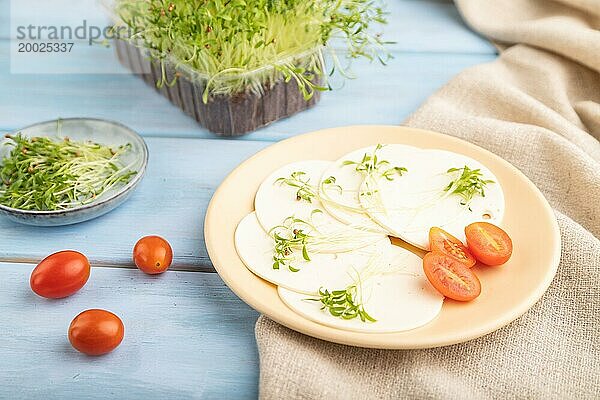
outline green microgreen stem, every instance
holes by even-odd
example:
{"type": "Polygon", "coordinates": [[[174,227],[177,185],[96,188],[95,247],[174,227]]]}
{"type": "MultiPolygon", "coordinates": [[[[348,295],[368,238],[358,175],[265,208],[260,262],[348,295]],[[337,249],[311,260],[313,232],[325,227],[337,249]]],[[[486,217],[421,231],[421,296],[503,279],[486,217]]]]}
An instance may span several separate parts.
{"type": "MultiPolygon", "coordinates": [[[[360,57],[379,60],[384,64],[391,57],[384,47],[385,43],[379,33],[373,32],[374,26],[386,23],[384,11],[377,0],[116,0],[115,11],[121,24],[129,28],[129,41],[135,45],[148,49],[150,58],[163,64],[168,63],[192,79],[201,79],[206,83],[202,98],[206,103],[211,95],[232,95],[246,91],[261,92],[281,79],[288,80],[294,79],[305,99],[310,99],[316,91],[331,90],[324,80],[326,74],[322,48],[332,39],[340,39],[344,42],[349,60],[360,57]]],[[[161,86],[167,78],[163,77],[157,84],[161,86]]],[[[334,63],[338,71],[342,71],[339,63],[334,63]]]]}
{"type": "Polygon", "coordinates": [[[393,181],[396,176],[400,176],[408,170],[404,167],[396,166],[391,166],[389,161],[380,159],[377,153],[380,150],[385,146],[378,143],[372,153],[365,153],[360,161],[346,160],[341,164],[345,166],[349,165],[354,166],[356,171],[364,175],[365,177],[374,175],[383,177],[389,181],[393,181]]]}
{"type": "Polygon", "coordinates": [[[470,204],[473,199],[478,196],[485,197],[485,189],[488,184],[496,183],[492,180],[488,180],[484,179],[480,169],[472,169],[466,166],[459,168],[450,168],[444,173],[450,175],[453,179],[442,189],[436,189],[426,192],[431,192],[435,193],[430,199],[417,207],[385,207],[379,194],[378,184],[377,179],[368,180],[365,185],[366,189],[360,194],[364,196],[379,196],[373,200],[373,205],[366,208],[370,211],[376,212],[405,211],[413,211],[415,215],[424,210],[433,206],[437,203],[453,195],[460,197],[460,204],[466,206],[466,210],[471,211],[470,204]]]}
{"type": "Polygon", "coordinates": [[[321,310],[327,310],[332,316],[348,320],[358,317],[364,322],[376,322],[376,319],[369,315],[365,309],[362,300],[362,291],[359,285],[351,285],[343,289],[330,291],[324,288],[319,288],[319,298],[306,300],[320,301],[322,304],[321,310]]]}
{"type": "Polygon", "coordinates": [[[126,184],[137,172],[130,170],[131,166],[122,165],[121,158],[131,148],[130,143],[115,149],[92,142],[76,142],[66,138],[57,140],[46,137],[36,137],[28,138],[18,134],[14,136],[8,135],[7,145],[13,147],[9,154],[0,163],[0,204],[17,209],[43,211],[62,210],[89,203],[117,185],[126,184]]]}
{"type": "Polygon", "coordinates": [[[364,175],[364,181],[365,189],[360,192],[359,196],[369,196],[375,205],[374,207],[362,208],[367,212],[373,209],[380,209],[384,212],[387,212],[384,206],[383,199],[381,198],[378,183],[378,179],[382,177],[389,181],[393,181],[396,176],[401,176],[408,171],[407,168],[398,166],[391,166],[389,161],[380,159],[377,152],[383,148],[383,144],[377,144],[372,153],[365,153],[360,161],[347,160],[342,163],[345,165],[354,166],[356,171],[364,175]]]}
{"type": "MultiPolygon", "coordinates": [[[[303,200],[312,203],[314,198],[319,198],[318,188],[310,184],[310,178],[307,177],[305,172],[301,171],[293,171],[289,177],[280,177],[274,182],[281,185],[285,185],[297,189],[296,198],[299,201],[303,200]]],[[[330,183],[334,183],[336,178],[330,177],[325,180],[330,183]]],[[[341,190],[341,187],[337,187],[341,190]]]]}
{"type": "Polygon", "coordinates": [[[461,168],[449,168],[446,173],[455,175],[455,179],[448,184],[448,186],[443,190],[450,195],[459,195],[462,199],[460,204],[463,205],[468,206],[469,204],[475,196],[485,197],[485,188],[488,184],[495,183],[493,180],[484,180],[480,169],[471,169],[466,165],[461,168]]]}
{"type": "Polygon", "coordinates": [[[275,184],[285,185],[297,189],[296,194],[296,200],[301,201],[303,200],[312,203],[314,199],[318,200],[329,205],[347,210],[353,212],[362,213],[366,212],[361,208],[353,207],[337,202],[329,197],[326,192],[329,190],[334,190],[340,193],[347,191],[337,184],[336,183],[336,178],[332,176],[322,180],[320,188],[310,183],[310,178],[306,177],[306,173],[302,171],[293,171],[289,177],[281,177],[275,180],[275,184]]]}
{"type": "MultiPolygon", "coordinates": [[[[358,227],[342,225],[336,229],[322,232],[313,222],[290,216],[285,219],[282,224],[271,228],[268,233],[274,239],[273,262],[273,269],[279,269],[286,266],[291,272],[297,272],[299,268],[296,263],[298,254],[301,254],[303,260],[311,262],[311,255],[321,253],[336,253],[345,252],[360,248],[372,242],[377,236],[358,227]]],[[[320,209],[314,209],[312,215],[322,213],[320,209]]]]}
{"type": "Polygon", "coordinates": [[[332,316],[348,320],[359,317],[362,322],[376,322],[376,319],[371,316],[365,309],[365,300],[363,290],[364,286],[364,282],[376,276],[381,275],[404,273],[410,275],[415,275],[417,274],[406,272],[404,265],[391,265],[385,261],[385,257],[378,254],[373,254],[369,260],[367,266],[360,272],[354,270],[355,274],[353,278],[353,283],[342,289],[331,290],[321,287],[318,292],[318,297],[304,299],[310,301],[319,301],[322,305],[320,310],[327,310],[332,316]]]}

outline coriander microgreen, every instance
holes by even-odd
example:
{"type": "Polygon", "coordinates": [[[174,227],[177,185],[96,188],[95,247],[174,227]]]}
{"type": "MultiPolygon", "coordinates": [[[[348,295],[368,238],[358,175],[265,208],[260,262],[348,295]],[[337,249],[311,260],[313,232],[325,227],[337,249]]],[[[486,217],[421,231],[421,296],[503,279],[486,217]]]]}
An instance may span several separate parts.
{"type": "Polygon", "coordinates": [[[356,318],[360,318],[362,322],[377,322],[365,309],[363,294],[363,283],[377,276],[400,274],[414,276],[419,276],[414,272],[408,271],[405,264],[390,260],[387,256],[375,252],[370,257],[364,269],[360,271],[353,269],[354,274],[350,274],[353,282],[344,289],[333,290],[331,291],[323,287],[319,288],[318,296],[303,299],[309,301],[321,302],[321,310],[327,310],[332,316],[348,320],[356,318]]]}
{"type": "Polygon", "coordinates": [[[376,173],[383,177],[389,181],[393,181],[396,175],[401,177],[407,170],[405,167],[391,166],[388,160],[381,160],[378,156],[377,152],[383,148],[383,144],[377,144],[374,150],[371,154],[365,153],[360,161],[347,160],[343,161],[342,165],[347,166],[354,166],[357,172],[367,175],[371,175],[376,173]]]}
{"type": "Polygon", "coordinates": [[[115,149],[92,142],[77,142],[65,138],[61,140],[44,137],[36,137],[28,138],[18,134],[14,136],[6,135],[9,140],[6,144],[13,147],[9,154],[0,163],[0,203],[13,208],[42,211],[62,210],[89,203],[115,186],[129,182],[136,172],[121,164],[120,159],[130,148],[130,143],[115,149]]]}
{"type": "Polygon", "coordinates": [[[447,174],[459,175],[447,185],[444,191],[450,194],[456,194],[462,198],[460,205],[468,205],[475,196],[479,195],[485,198],[485,188],[488,184],[495,183],[493,180],[488,180],[482,179],[483,175],[480,169],[471,169],[466,165],[461,168],[451,168],[447,170],[447,174]]]}
{"type": "Polygon", "coordinates": [[[389,181],[393,181],[397,176],[401,176],[408,171],[405,167],[396,166],[392,166],[388,160],[379,159],[378,152],[385,146],[378,143],[372,153],[365,153],[360,161],[347,160],[342,163],[345,165],[354,166],[356,171],[366,176],[364,182],[365,188],[360,192],[359,196],[371,196],[376,208],[385,210],[383,201],[379,193],[379,185],[377,181],[377,177],[382,177],[389,181]]]}
{"type": "Polygon", "coordinates": [[[392,167],[387,169],[385,169],[382,173],[381,171],[381,176],[382,176],[389,181],[393,181],[396,175],[401,176],[405,172],[408,170],[404,167],[392,167]]]}
{"type": "MultiPolygon", "coordinates": [[[[129,28],[131,43],[149,49],[151,59],[174,64],[184,72],[187,68],[205,79],[205,90],[201,98],[207,103],[209,95],[232,95],[250,90],[258,93],[270,87],[278,80],[295,80],[304,98],[309,99],[315,91],[330,90],[329,85],[319,83],[321,77],[326,76],[322,48],[330,39],[339,38],[345,39],[348,58],[379,59],[383,64],[391,57],[384,47],[385,43],[380,34],[372,32],[374,25],[386,23],[384,10],[374,0],[285,0],[175,0],[117,0],[115,10],[124,25],[129,28]]],[[[166,80],[164,72],[157,85],[162,85],[166,80]]]]}
{"type": "Polygon", "coordinates": [[[333,189],[334,190],[341,194],[343,193],[343,188],[338,184],[336,184],[336,178],[333,176],[329,176],[329,177],[323,180],[322,179],[321,186],[322,190],[324,190],[324,191],[333,189]]]}
{"type": "Polygon", "coordinates": [[[282,185],[284,184],[294,188],[298,189],[296,193],[296,199],[299,201],[304,200],[311,203],[313,198],[317,196],[317,192],[315,188],[309,184],[310,178],[305,178],[306,173],[302,171],[295,171],[287,178],[281,177],[275,180],[275,183],[282,185]]]}
{"type": "Polygon", "coordinates": [[[378,237],[369,232],[345,225],[333,226],[325,224],[325,231],[319,230],[314,221],[315,215],[324,213],[319,209],[314,209],[306,220],[292,216],[285,218],[282,224],[275,226],[268,231],[269,236],[273,239],[273,269],[278,269],[286,267],[295,273],[298,269],[294,264],[300,257],[305,261],[311,261],[312,254],[319,253],[334,253],[345,252],[364,247],[378,237]]]}
{"type": "MultiPolygon", "coordinates": [[[[304,261],[310,261],[308,245],[313,233],[316,232],[316,228],[310,223],[302,219],[291,216],[285,219],[282,224],[274,227],[269,231],[269,235],[274,239],[273,269],[279,269],[283,266],[288,267],[289,271],[296,272],[300,269],[290,264],[295,260],[294,255],[296,250],[300,250],[304,261]]],[[[313,213],[321,211],[319,210],[314,210],[313,213]]]]}
{"type": "Polygon", "coordinates": [[[305,299],[312,301],[319,301],[322,305],[321,310],[327,310],[332,316],[348,320],[358,317],[360,318],[362,322],[377,322],[374,318],[368,314],[359,298],[358,290],[360,285],[353,284],[342,290],[336,290],[330,291],[324,288],[320,288],[318,293],[320,297],[305,299]]]}
{"type": "MultiPolygon", "coordinates": [[[[304,200],[310,203],[312,203],[313,198],[320,198],[317,187],[310,185],[310,178],[304,178],[307,174],[302,171],[293,171],[288,178],[281,177],[275,180],[275,183],[282,185],[286,185],[297,189],[296,196],[296,201],[304,200]]],[[[341,192],[342,190],[341,186],[335,184],[337,178],[330,176],[322,181],[323,187],[332,187],[341,192]]]]}

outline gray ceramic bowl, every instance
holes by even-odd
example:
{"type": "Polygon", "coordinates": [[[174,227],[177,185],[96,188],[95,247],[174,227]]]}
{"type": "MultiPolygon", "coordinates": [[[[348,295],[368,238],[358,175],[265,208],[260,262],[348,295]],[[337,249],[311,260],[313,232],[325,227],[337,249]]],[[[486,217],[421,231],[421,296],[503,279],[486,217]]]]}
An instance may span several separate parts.
{"type": "MultiPolygon", "coordinates": [[[[84,141],[88,140],[112,147],[116,147],[130,143],[132,148],[123,157],[123,162],[132,165],[131,169],[138,172],[126,185],[117,187],[108,191],[90,203],[65,210],[55,211],[38,211],[22,210],[0,205],[0,214],[16,222],[38,226],[56,226],[74,224],[95,218],[109,212],[127,200],[142,179],[144,175],[148,159],[148,151],[145,142],[136,132],[121,124],[106,120],[87,118],[70,118],[43,122],[14,131],[13,135],[20,133],[25,136],[31,137],[36,136],[61,137],[67,136],[76,141],[84,141]],[[60,125],[60,130],[56,128],[60,125]]],[[[8,140],[4,138],[0,143],[0,161],[10,152],[11,148],[3,144],[8,140]]]]}

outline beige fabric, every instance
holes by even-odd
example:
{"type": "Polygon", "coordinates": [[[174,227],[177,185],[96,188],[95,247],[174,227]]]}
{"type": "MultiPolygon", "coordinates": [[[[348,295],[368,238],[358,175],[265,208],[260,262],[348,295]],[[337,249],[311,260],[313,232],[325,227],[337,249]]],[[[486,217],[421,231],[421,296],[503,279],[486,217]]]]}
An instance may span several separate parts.
{"type": "Polygon", "coordinates": [[[413,351],[388,351],[354,348],[328,343],[293,332],[262,316],[256,324],[256,333],[261,365],[260,394],[263,399],[327,399],[406,398],[470,399],[500,398],[567,399],[600,398],[600,142],[600,0],[508,0],[498,1],[460,0],[457,5],[468,24],[506,49],[496,61],[466,70],[435,94],[404,123],[411,126],[439,131],[466,139],[498,154],[522,170],[542,191],[555,209],[563,238],[562,259],[557,275],[544,297],[525,315],[508,326],[482,338],[450,347],[413,351]]]}

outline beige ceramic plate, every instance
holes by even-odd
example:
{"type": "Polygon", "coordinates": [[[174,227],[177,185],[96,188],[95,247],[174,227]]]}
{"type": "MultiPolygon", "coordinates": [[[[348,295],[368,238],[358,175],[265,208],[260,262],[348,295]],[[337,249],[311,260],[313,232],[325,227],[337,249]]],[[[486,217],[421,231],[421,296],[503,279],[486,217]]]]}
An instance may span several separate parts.
{"type": "Polygon", "coordinates": [[[539,190],[519,171],[509,163],[482,148],[447,135],[404,127],[380,126],[353,126],[319,131],[294,137],[275,144],[263,150],[244,162],[229,175],[216,192],[208,208],[205,223],[205,240],[210,257],[217,271],[228,286],[246,303],[278,322],[296,331],[329,341],[356,346],[392,349],[426,348],[454,344],[482,336],[506,325],[526,312],[544,293],[556,272],[560,256],[560,240],[559,229],[551,208],[539,190]],[[382,334],[350,332],[324,326],[306,319],[291,311],[279,298],[275,286],[252,274],[244,265],[236,253],[234,242],[234,232],[239,221],[253,209],[254,196],[260,183],[274,170],[285,164],[305,159],[335,160],[352,150],[378,143],[402,143],[424,148],[442,149],[464,154],[484,163],[496,176],[502,185],[506,201],[506,210],[502,226],[511,235],[514,245],[513,257],[502,267],[474,267],[482,283],[482,294],[472,302],[460,303],[446,299],[440,314],[435,320],[424,326],[410,331],[382,334]]]}

